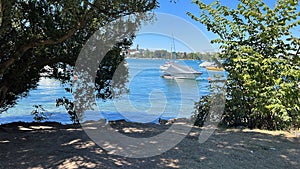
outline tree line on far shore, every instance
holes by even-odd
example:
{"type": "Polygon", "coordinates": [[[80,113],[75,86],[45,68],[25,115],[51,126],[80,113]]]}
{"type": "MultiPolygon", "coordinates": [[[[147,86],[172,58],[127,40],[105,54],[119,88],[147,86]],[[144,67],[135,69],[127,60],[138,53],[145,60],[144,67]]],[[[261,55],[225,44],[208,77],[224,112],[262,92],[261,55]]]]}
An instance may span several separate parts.
{"type": "Polygon", "coordinates": [[[145,58],[164,59],[180,59],[195,60],[199,60],[212,61],[213,59],[218,57],[218,53],[214,52],[171,52],[164,49],[157,50],[141,49],[132,49],[128,51],[127,56],[129,58],[145,58]]]}

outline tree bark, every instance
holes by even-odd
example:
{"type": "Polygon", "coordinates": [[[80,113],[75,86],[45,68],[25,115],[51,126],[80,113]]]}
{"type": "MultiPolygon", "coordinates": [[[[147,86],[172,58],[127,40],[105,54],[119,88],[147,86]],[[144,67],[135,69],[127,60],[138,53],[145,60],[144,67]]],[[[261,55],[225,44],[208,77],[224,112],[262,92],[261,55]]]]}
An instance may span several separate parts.
{"type": "Polygon", "coordinates": [[[2,27],[3,14],[2,5],[2,0],[0,0],[0,27],[2,27]]]}

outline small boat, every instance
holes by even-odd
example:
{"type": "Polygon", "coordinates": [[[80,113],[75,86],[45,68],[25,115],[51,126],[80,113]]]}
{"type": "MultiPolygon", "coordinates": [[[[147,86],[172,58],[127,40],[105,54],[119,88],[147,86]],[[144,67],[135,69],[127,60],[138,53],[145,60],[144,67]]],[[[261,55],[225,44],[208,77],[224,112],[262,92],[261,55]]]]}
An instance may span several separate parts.
{"type": "Polygon", "coordinates": [[[215,66],[206,66],[207,71],[208,70],[215,71],[224,71],[224,68],[215,66]]]}
{"type": "Polygon", "coordinates": [[[165,64],[160,66],[160,70],[164,71],[168,69],[171,64],[173,64],[173,62],[166,62],[165,64]]]}
{"type": "Polygon", "coordinates": [[[191,67],[175,63],[174,63],[170,65],[168,69],[165,70],[162,76],[163,78],[170,79],[195,79],[202,75],[202,72],[199,72],[191,67]]]}
{"type": "Polygon", "coordinates": [[[212,62],[204,61],[206,62],[201,62],[203,63],[199,64],[199,67],[203,67],[212,66],[214,64],[212,62]]]}

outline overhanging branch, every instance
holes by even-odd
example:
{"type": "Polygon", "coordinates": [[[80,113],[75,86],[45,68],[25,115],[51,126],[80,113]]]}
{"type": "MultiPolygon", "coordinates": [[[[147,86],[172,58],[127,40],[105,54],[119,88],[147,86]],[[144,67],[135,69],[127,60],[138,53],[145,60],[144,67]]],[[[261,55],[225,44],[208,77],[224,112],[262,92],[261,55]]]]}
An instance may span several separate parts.
{"type": "Polygon", "coordinates": [[[65,35],[56,39],[43,40],[31,42],[23,45],[18,49],[12,57],[0,65],[0,74],[4,74],[7,69],[15,62],[17,58],[21,57],[30,49],[34,47],[40,46],[51,45],[55,45],[63,42],[69,38],[79,29],[83,27],[86,23],[89,17],[91,17],[91,12],[87,12],[87,14],[86,15],[82,17],[81,21],[73,28],[68,31],[65,35]]]}

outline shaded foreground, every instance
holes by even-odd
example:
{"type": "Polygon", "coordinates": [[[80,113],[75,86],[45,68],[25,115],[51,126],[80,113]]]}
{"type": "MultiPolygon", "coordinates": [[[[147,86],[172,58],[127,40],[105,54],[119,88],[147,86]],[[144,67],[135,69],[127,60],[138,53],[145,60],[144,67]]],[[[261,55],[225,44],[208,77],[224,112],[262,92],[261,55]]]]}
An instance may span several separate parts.
{"type": "MultiPolygon", "coordinates": [[[[191,131],[179,144],[168,151],[157,156],[146,158],[128,158],[111,154],[104,149],[95,144],[87,135],[80,126],[68,125],[62,125],[58,123],[12,123],[0,126],[0,168],[58,168],[196,168],[266,168],[300,168],[300,142],[299,138],[295,138],[293,134],[286,132],[270,132],[257,130],[219,129],[205,142],[201,144],[197,141],[201,128],[193,127],[191,131]]],[[[131,137],[151,137],[165,131],[170,126],[166,125],[147,124],[129,123],[121,121],[110,124],[112,127],[120,132],[131,137]]],[[[173,125],[183,125],[175,122],[173,125]]],[[[97,125],[106,125],[98,122],[97,125]]]]}

